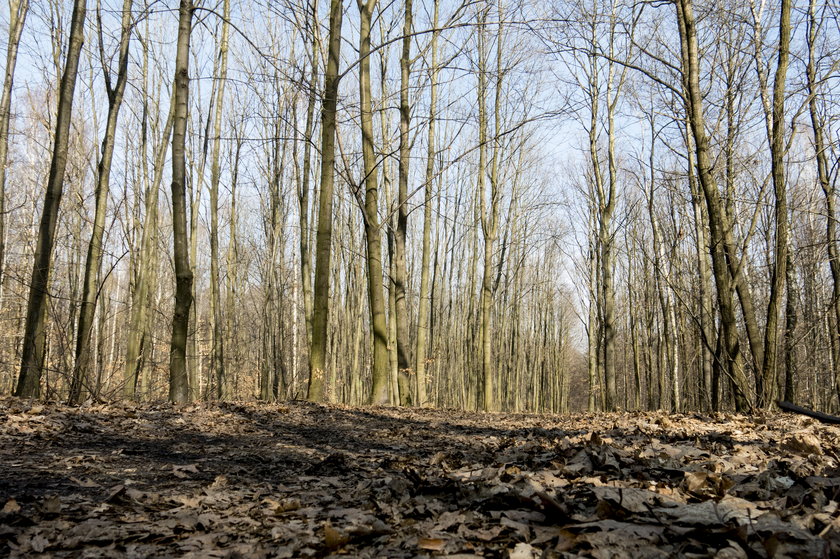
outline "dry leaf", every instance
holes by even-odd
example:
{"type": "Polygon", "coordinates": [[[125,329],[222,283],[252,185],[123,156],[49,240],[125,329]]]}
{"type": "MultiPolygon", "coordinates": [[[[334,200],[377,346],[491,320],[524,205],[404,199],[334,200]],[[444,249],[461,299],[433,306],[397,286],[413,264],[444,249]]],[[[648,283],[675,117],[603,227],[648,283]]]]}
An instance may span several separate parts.
{"type": "Polygon", "coordinates": [[[326,522],[323,529],[324,535],[324,543],[327,548],[332,550],[337,549],[348,543],[349,539],[347,535],[336,529],[328,522],[326,522]]]}
{"type": "Polygon", "coordinates": [[[47,514],[59,514],[61,510],[61,498],[57,495],[51,495],[46,498],[42,506],[42,511],[47,514]]]}
{"type": "Polygon", "coordinates": [[[20,512],[21,508],[17,502],[14,498],[9,498],[0,512],[8,514],[20,512]]]}
{"type": "Polygon", "coordinates": [[[448,541],[440,538],[419,538],[417,546],[421,549],[432,551],[442,551],[445,547],[447,542],[448,541]]]}
{"type": "Polygon", "coordinates": [[[520,542],[511,550],[509,550],[509,559],[536,559],[541,556],[540,550],[527,543],[520,542]]]}

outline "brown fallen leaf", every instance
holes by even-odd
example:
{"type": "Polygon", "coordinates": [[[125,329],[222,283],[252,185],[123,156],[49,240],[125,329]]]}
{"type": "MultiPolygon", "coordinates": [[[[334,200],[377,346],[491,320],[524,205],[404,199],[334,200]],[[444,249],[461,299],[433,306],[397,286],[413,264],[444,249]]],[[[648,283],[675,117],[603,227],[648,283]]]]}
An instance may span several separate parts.
{"type": "Polygon", "coordinates": [[[79,487],[88,488],[93,488],[101,486],[89,479],[80,479],[70,476],[70,480],[77,484],[79,487]]]}
{"type": "Polygon", "coordinates": [[[61,501],[59,495],[51,495],[46,498],[42,506],[42,511],[46,514],[59,514],[61,510],[61,501]]]}
{"type": "Polygon", "coordinates": [[[266,498],[262,502],[270,511],[271,513],[276,515],[297,510],[301,508],[301,502],[297,499],[293,498],[278,500],[266,498]]]}
{"type": "Polygon", "coordinates": [[[42,534],[38,533],[28,542],[31,549],[37,553],[43,553],[45,549],[49,546],[49,541],[42,534]]]}
{"type": "Polygon", "coordinates": [[[527,543],[520,542],[516,544],[512,550],[509,550],[509,559],[535,559],[541,556],[541,553],[539,549],[527,543]]]}
{"type": "Polygon", "coordinates": [[[125,485],[120,484],[113,487],[109,490],[109,493],[104,502],[111,502],[119,498],[125,493],[126,489],[125,485]]]}
{"type": "Polygon", "coordinates": [[[802,456],[812,455],[822,455],[823,453],[821,444],[819,438],[812,433],[807,431],[799,431],[786,435],[782,441],[782,449],[789,451],[802,456]]]}
{"type": "Polygon", "coordinates": [[[324,526],[324,543],[327,548],[331,550],[338,549],[349,542],[349,538],[346,534],[334,528],[328,521],[324,526]]]}
{"type": "Polygon", "coordinates": [[[195,474],[199,473],[199,471],[196,464],[191,464],[187,465],[173,465],[173,472],[176,477],[183,479],[189,478],[192,476],[189,474],[195,474]]]}
{"type": "Polygon", "coordinates": [[[440,538],[419,538],[417,546],[421,549],[432,551],[442,551],[445,547],[447,542],[448,541],[440,538]]]}
{"type": "Polygon", "coordinates": [[[10,498],[5,504],[0,512],[4,513],[9,514],[20,512],[21,508],[17,502],[14,498],[10,498]]]}

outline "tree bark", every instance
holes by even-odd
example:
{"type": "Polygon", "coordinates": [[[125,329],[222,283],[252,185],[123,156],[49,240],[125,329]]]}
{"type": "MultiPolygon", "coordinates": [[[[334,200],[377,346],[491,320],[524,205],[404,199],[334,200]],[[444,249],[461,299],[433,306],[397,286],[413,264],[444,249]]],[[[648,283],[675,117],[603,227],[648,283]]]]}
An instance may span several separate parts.
{"type": "Polygon", "coordinates": [[[365,179],[364,221],[367,242],[368,290],[373,350],[372,377],[372,385],[368,403],[376,405],[387,405],[389,401],[389,373],[388,336],[385,311],[385,302],[383,284],[381,229],[378,213],[378,194],[379,188],[374,149],[370,70],[370,37],[372,13],[377,0],[356,0],[360,11],[359,64],[361,128],[365,179]]]}
{"type": "Polygon", "coordinates": [[[408,214],[408,189],[410,154],[411,147],[409,136],[410,119],[409,86],[411,64],[412,0],[404,0],[404,21],[400,70],[401,79],[400,96],[400,129],[397,212],[397,226],[394,233],[394,261],[395,321],[397,349],[399,400],[401,406],[411,405],[410,376],[413,372],[409,336],[406,294],[407,273],[406,268],[406,245],[408,214]]]}
{"type": "Polygon", "coordinates": [[[698,178],[704,195],[708,213],[711,240],[712,262],[720,309],[723,344],[721,357],[723,370],[730,380],[734,392],[736,409],[744,412],[749,406],[746,390],[746,383],[732,294],[732,282],[727,257],[731,258],[734,252],[719,192],[713,174],[708,138],[706,134],[702,95],[699,83],[700,68],[696,29],[692,0],[676,0],[678,25],[681,41],[685,103],[694,145],[698,178]]]}
{"type": "Polygon", "coordinates": [[[304,140],[302,175],[298,192],[300,235],[300,248],[302,295],[304,303],[306,338],[311,349],[312,337],[313,303],[312,292],[312,264],[310,222],[310,181],[315,108],[318,93],[319,45],[317,26],[318,22],[318,0],[312,0],[311,17],[308,23],[311,35],[311,51],[310,58],[311,70],[309,83],[304,140]]]}
{"type": "Polygon", "coordinates": [[[785,85],[788,67],[791,35],[791,0],[781,0],[778,52],[778,59],[774,82],[772,114],[772,131],[770,139],[771,153],[771,168],[775,197],[774,205],[776,228],[774,255],[774,263],[771,269],[770,288],[763,351],[764,358],[757,388],[758,397],[757,406],[769,408],[772,403],[777,373],[776,369],[778,340],[778,327],[781,304],[785,289],[788,241],[788,229],[787,200],[784,157],[786,151],[785,140],[785,120],[784,107],[785,85]]]}
{"type": "MultiPolygon", "coordinates": [[[[131,16],[132,0],[124,0],[122,9],[121,30],[116,81],[113,88],[107,62],[103,56],[101,60],[108,102],[108,110],[100,160],[97,171],[97,183],[95,191],[95,212],[92,235],[89,242],[84,273],[82,302],[78,320],[75,361],[69,396],[70,403],[79,403],[84,390],[88,389],[88,382],[91,354],[91,332],[93,328],[97,297],[99,288],[98,281],[102,263],[104,233],[110,182],[110,175],[114,149],[116,129],[128,76],[128,59],[132,25],[131,16]]],[[[101,15],[97,12],[98,27],[101,35],[101,15]]],[[[100,53],[103,54],[103,47],[100,43],[100,53]]]]}
{"type": "Polygon", "coordinates": [[[332,231],[332,218],[335,153],[336,114],[339,80],[338,69],[340,58],[342,11],[342,0],[331,0],[328,54],[321,119],[321,163],[318,226],[316,240],[316,257],[313,300],[312,337],[310,353],[310,367],[307,400],[319,402],[324,400],[329,310],[329,289],[332,231]]]}
{"type": "Polygon", "coordinates": [[[424,182],[424,213],[422,243],[421,272],[417,324],[417,332],[415,356],[415,365],[418,405],[424,407],[428,405],[426,364],[427,346],[429,338],[430,284],[431,240],[433,192],[436,148],[437,91],[438,69],[437,65],[438,43],[439,0],[433,0],[434,4],[432,26],[434,30],[432,36],[430,50],[431,61],[430,68],[429,115],[425,177],[424,182]]]}
{"type": "Polygon", "coordinates": [[[219,49],[220,69],[217,77],[218,83],[214,120],[214,133],[211,159],[210,200],[211,221],[210,226],[210,252],[211,268],[210,272],[211,304],[213,326],[212,339],[212,362],[211,369],[215,371],[216,399],[224,399],[228,396],[225,368],[224,339],[224,319],[221,307],[219,260],[218,206],[220,175],[220,155],[221,131],[225,85],[227,77],[230,6],[230,0],[224,0],[222,30],[219,49]]]}
{"type": "Polygon", "coordinates": [[[67,162],[70,127],[74,94],[81,51],[84,39],[84,25],[86,13],[86,0],[74,0],[68,48],[64,70],[61,78],[53,150],[46,191],[36,246],[27,307],[20,372],[15,395],[19,397],[37,398],[40,394],[40,383],[45,357],[46,334],[45,325],[46,320],[49,276],[58,215],[63,189],[63,185],[67,162]]]}
{"type": "Polygon", "coordinates": [[[6,250],[6,197],[5,193],[6,179],[6,169],[8,162],[8,148],[12,93],[18,51],[21,37],[29,7],[29,0],[9,0],[9,30],[3,90],[0,100],[0,293],[2,293],[2,287],[5,274],[6,250]]]}
{"type": "Polygon", "coordinates": [[[174,260],[176,283],[176,289],[170,348],[170,363],[169,400],[176,403],[188,402],[190,398],[190,391],[186,352],[192,293],[193,274],[191,268],[188,248],[186,206],[186,168],[185,149],[188,112],[189,78],[188,71],[193,4],[191,0],[181,0],[179,10],[179,25],[173,89],[175,110],[172,139],[172,180],[171,184],[174,244],[174,260]]]}
{"type": "Polygon", "coordinates": [[[824,138],[825,123],[819,112],[818,99],[820,92],[820,81],[817,75],[816,43],[818,30],[822,23],[817,17],[817,0],[810,0],[808,11],[808,30],[807,35],[808,57],[806,69],[806,79],[809,113],[814,139],[814,148],[817,171],[817,178],[824,195],[826,216],[826,241],[829,263],[832,279],[832,294],[831,309],[834,314],[836,328],[833,334],[834,339],[832,344],[835,354],[833,358],[833,376],[837,385],[838,394],[840,391],[840,249],[838,245],[837,228],[836,186],[830,177],[830,167],[827,153],[829,149],[824,138]]]}

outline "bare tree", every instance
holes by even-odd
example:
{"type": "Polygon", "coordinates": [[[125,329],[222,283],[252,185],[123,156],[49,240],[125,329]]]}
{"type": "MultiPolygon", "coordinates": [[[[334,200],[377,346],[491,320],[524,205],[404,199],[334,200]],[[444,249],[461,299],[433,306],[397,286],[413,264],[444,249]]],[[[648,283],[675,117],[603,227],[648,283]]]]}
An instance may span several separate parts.
{"type": "Polygon", "coordinates": [[[215,106],[213,143],[211,159],[210,200],[211,221],[210,226],[211,289],[212,335],[212,367],[215,372],[216,398],[221,399],[227,397],[224,345],[224,321],[221,305],[219,263],[219,227],[218,210],[219,200],[221,132],[224,101],[225,83],[227,79],[229,30],[230,24],[230,0],[224,0],[222,27],[219,49],[220,67],[218,77],[217,97],[215,106]]]}
{"type": "Polygon", "coordinates": [[[421,406],[428,405],[426,362],[429,326],[430,290],[431,236],[435,172],[437,103],[438,71],[438,48],[439,0],[434,0],[432,25],[433,29],[430,49],[429,84],[429,111],[427,139],[426,165],[424,183],[424,211],[422,241],[421,270],[417,324],[417,333],[415,355],[415,369],[417,384],[417,403],[421,406]]]}
{"type": "Polygon", "coordinates": [[[321,117],[321,163],[318,224],[316,239],[316,259],[313,297],[312,336],[310,352],[309,382],[307,399],[318,402],[324,400],[329,314],[329,284],[331,269],[332,232],[336,121],[339,79],[338,72],[340,57],[342,14],[342,2],[338,0],[331,0],[330,9],[330,26],[326,72],[321,117]]]}
{"type": "Polygon", "coordinates": [[[95,213],[92,233],[88,247],[83,284],[82,303],[78,319],[75,362],[69,397],[71,402],[79,402],[88,382],[91,354],[91,333],[93,328],[97,297],[99,289],[98,280],[102,266],[103,242],[107,205],[110,187],[110,178],[117,125],[128,76],[128,63],[129,47],[133,25],[131,16],[132,0],[124,0],[122,9],[121,28],[117,66],[116,81],[112,83],[109,61],[105,57],[102,35],[101,6],[97,5],[97,26],[100,46],[99,50],[108,104],[108,112],[100,159],[97,170],[97,181],[95,195],[95,213]]]}
{"type": "Polygon", "coordinates": [[[40,393],[40,383],[43,366],[46,341],[45,322],[51,260],[67,162],[71,118],[76,81],[81,51],[84,39],[84,25],[86,13],[86,0],[74,0],[68,47],[63,73],[61,78],[52,157],[34,257],[24,331],[20,373],[15,395],[19,397],[38,397],[40,393]]]}
{"type": "Polygon", "coordinates": [[[6,257],[6,170],[8,161],[9,131],[11,116],[11,105],[13,85],[19,45],[29,7],[29,0],[9,0],[9,33],[7,47],[6,62],[2,96],[0,96],[0,292],[2,292],[2,286],[4,278],[6,257]]]}
{"type": "Polygon", "coordinates": [[[185,146],[188,112],[190,39],[192,27],[193,4],[191,0],[181,0],[179,10],[179,26],[173,87],[174,117],[172,140],[172,180],[171,184],[174,244],[174,258],[176,285],[175,300],[170,348],[170,365],[169,400],[179,403],[189,401],[190,397],[189,374],[187,364],[187,343],[192,291],[193,275],[190,265],[188,246],[186,211],[186,169],[185,146]]]}

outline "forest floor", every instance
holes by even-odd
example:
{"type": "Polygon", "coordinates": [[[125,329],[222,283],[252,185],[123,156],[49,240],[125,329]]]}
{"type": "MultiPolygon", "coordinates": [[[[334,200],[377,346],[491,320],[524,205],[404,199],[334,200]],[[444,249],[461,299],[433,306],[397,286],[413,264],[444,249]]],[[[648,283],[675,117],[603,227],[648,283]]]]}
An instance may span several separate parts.
{"type": "Polygon", "coordinates": [[[764,416],[641,413],[553,416],[387,408],[358,408],[307,404],[208,403],[184,406],[124,403],[72,407],[0,398],[0,557],[367,557],[532,558],[543,557],[719,557],[840,557],[840,429],[781,412],[764,416]]]}

